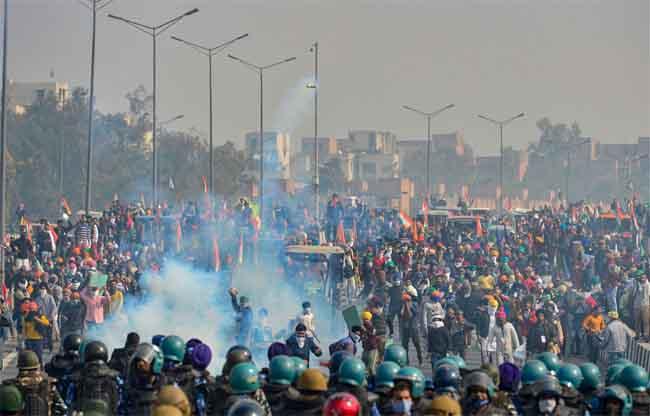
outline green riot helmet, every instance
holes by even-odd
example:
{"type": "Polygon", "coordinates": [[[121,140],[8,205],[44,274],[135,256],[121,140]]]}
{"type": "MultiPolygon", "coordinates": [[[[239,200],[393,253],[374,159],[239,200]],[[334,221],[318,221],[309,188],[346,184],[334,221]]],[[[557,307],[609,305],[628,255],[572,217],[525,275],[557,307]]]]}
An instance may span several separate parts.
{"type": "Polygon", "coordinates": [[[0,412],[6,413],[8,414],[13,413],[17,414],[23,411],[25,404],[21,393],[19,389],[14,385],[0,385],[0,412]]]}
{"type": "Polygon", "coordinates": [[[444,364],[436,367],[434,373],[433,382],[435,389],[447,389],[451,388],[459,392],[462,380],[460,371],[457,367],[449,365],[444,364]]]}
{"type": "Polygon", "coordinates": [[[424,394],[426,380],[423,374],[419,369],[412,367],[404,367],[399,370],[399,372],[395,375],[394,380],[395,382],[400,381],[408,381],[411,385],[411,394],[415,399],[422,397],[424,394]]]}
{"type": "Polygon", "coordinates": [[[401,367],[405,366],[407,363],[407,353],[405,349],[400,345],[392,344],[386,348],[384,355],[384,362],[389,361],[394,362],[401,367]]]}
{"type": "Polygon", "coordinates": [[[559,398],[562,394],[562,388],[558,379],[554,376],[549,374],[543,377],[536,385],[538,393],[537,392],[538,396],[546,397],[554,397],[559,398]]]}
{"type": "Polygon", "coordinates": [[[232,368],[236,365],[240,363],[248,362],[252,362],[252,355],[250,351],[246,346],[237,345],[232,347],[227,351],[226,356],[226,361],[222,369],[222,375],[227,376],[232,368]]]}
{"type": "Polygon", "coordinates": [[[544,363],[538,360],[531,360],[526,362],[521,372],[521,381],[523,385],[533,384],[548,374],[548,370],[544,363]]]}
{"type": "Polygon", "coordinates": [[[186,346],[185,341],[181,338],[175,335],[165,336],[161,345],[161,349],[163,354],[164,360],[167,361],[178,363],[182,362],[185,355],[186,346]]]}
{"type": "Polygon", "coordinates": [[[135,352],[131,358],[129,367],[129,371],[132,371],[132,367],[137,359],[138,360],[144,361],[149,364],[151,374],[160,374],[162,370],[163,364],[163,355],[159,348],[153,345],[146,343],[140,343],[136,348],[135,352]]]}
{"type": "Polygon", "coordinates": [[[18,368],[20,371],[31,370],[38,370],[40,367],[40,362],[38,357],[34,351],[28,350],[24,350],[19,353],[17,363],[18,368]]]}
{"type": "Polygon", "coordinates": [[[623,416],[629,416],[632,410],[633,404],[632,396],[628,390],[623,386],[619,384],[614,384],[606,387],[599,397],[601,401],[601,407],[604,407],[607,400],[615,399],[619,401],[622,406],[622,410],[620,414],[623,416]]]}
{"type": "Polygon", "coordinates": [[[78,354],[82,341],[82,337],[77,334],[68,334],[63,341],[63,349],[66,354],[74,353],[78,354]]]}
{"type": "Polygon", "coordinates": [[[579,388],[580,392],[587,392],[596,390],[600,387],[601,381],[601,375],[599,367],[593,363],[587,362],[580,365],[579,367],[583,376],[583,380],[579,388]]]}
{"type": "Polygon", "coordinates": [[[618,364],[614,364],[610,366],[609,366],[607,370],[605,381],[606,385],[618,384],[618,377],[622,371],[625,367],[622,365],[618,364]]]}
{"type": "Polygon", "coordinates": [[[455,367],[459,369],[457,360],[449,356],[448,357],[444,357],[438,360],[434,363],[433,369],[434,369],[442,365],[449,365],[455,367]]]}
{"type": "Polygon", "coordinates": [[[559,359],[557,355],[551,352],[543,352],[536,357],[536,359],[542,362],[546,367],[549,372],[554,375],[557,373],[561,365],[561,361],[559,359]]]}
{"type": "Polygon", "coordinates": [[[338,373],[338,382],[341,383],[346,384],[357,387],[360,387],[364,384],[366,375],[366,368],[363,362],[356,358],[348,358],[342,363],[338,373]]]}
{"type": "Polygon", "coordinates": [[[559,381],[561,385],[577,390],[581,385],[583,381],[583,376],[580,368],[573,364],[566,363],[560,367],[557,376],[559,381]]]}
{"type": "Polygon", "coordinates": [[[394,378],[400,369],[399,365],[390,361],[386,361],[388,362],[384,362],[377,367],[375,378],[375,385],[378,387],[394,388],[394,378]]]}
{"type": "Polygon", "coordinates": [[[456,361],[456,368],[457,366],[459,370],[466,370],[467,368],[465,360],[461,357],[457,355],[451,355],[447,357],[452,359],[456,361]]]}
{"type": "Polygon", "coordinates": [[[108,362],[108,351],[106,346],[103,342],[99,341],[90,341],[86,346],[84,353],[84,362],[87,363],[100,361],[106,363],[108,362]]]}
{"type": "Polygon", "coordinates": [[[477,371],[473,371],[466,376],[464,380],[464,386],[467,391],[469,391],[473,388],[479,387],[483,389],[487,392],[489,398],[492,399],[495,394],[495,386],[491,377],[485,372],[480,370],[475,370],[477,371]]]}
{"type": "Polygon", "coordinates": [[[640,392],[646,392],[649,379],[648,372],[640,366],[636,365],[629,365],[621,371],[618,377],[618,382],[627,388],[631,393],[640,392]]]}
{"type": "Polygon", "coordinates": [[[307,366],[306,361],[299,357],[294,356],[289,358],[293,359],[292,360],[294,364],[295,370],[295,376],[294,381],[295,381],[304,373],[307,368],[307,366]]]}
{"type": "Polygon", "coordinates": [[[86,348],[89,343],[93,341],[93,339],[84,339],[81,343],[79,347],[79,355],[81,363],[84,363],[85,351],[86,348]]]}
{"type": "Polygon", "coordinates": [[[229,383],[231,391],[235,394],[252,394],[260,388],[260,384],[257,366],[249,362],[246,362],[235,365],[232,369],[229,375],[229,383]]]}
{"type": "Polygon", "coordinates": [[[631,361],[624,358],[618,358],[620,359],[616,359],[612,364],[613,365],[620,365],[624,367],[626,367],[633,364],[631,361]]]}
{"type": "Polygon", "coordinates": [[[285,355],[274,356],[269,365],[269,380],[271,384],[286,385],[290,385],[296,378],[296,368],[294,360],[285,355]]]}

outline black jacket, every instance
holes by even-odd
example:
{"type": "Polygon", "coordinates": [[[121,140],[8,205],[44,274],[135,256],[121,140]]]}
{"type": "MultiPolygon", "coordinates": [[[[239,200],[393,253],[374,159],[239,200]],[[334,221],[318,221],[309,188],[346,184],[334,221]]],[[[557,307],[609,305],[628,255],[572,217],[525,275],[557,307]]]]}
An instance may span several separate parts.
{"type": "Polygon", "coordinates": [[[440,355],[444,355],[450,350],[451,344],[450,336],[449,331],[445,326],[441,326],[443,327],[437,328],[429,327],[428,334],[428,352],[435,353],[440,355]]]}

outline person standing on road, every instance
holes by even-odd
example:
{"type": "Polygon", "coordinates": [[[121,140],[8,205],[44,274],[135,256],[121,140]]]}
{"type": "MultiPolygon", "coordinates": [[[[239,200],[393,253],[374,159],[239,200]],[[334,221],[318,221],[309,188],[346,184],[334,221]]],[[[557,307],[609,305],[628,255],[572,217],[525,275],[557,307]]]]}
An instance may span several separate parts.
{"type": "Polygon", "coordinates": [[[629,328],[626,324],[619,320],[618,312],[614,311],[610,311],[608,314],[611,320],[604,331],[604,336],[602,346],[603,351],[607,352],[608,363],[612,363],[618,359],[624,358],[624,354],[627,349],[628,337],[632,338],[636,335],[634,331],[629,328]]]}
{"type": "Polygon", "coordinates": [[[641,341],[648,341],[650,334],[650,283],[647,274],[641,273],[638,278],[637,282],[635,282],[633,294],[634,322],[635,329],[641,341]]]}

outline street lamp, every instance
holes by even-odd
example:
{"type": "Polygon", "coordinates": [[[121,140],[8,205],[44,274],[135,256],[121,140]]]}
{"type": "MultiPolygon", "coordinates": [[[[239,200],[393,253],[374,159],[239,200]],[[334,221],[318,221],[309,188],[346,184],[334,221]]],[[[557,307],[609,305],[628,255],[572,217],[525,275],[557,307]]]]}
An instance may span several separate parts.
{"type": "MultiPolygon", "coordinates": [[[[2,71],[2,89],[1,93],[0,135],[0,235],[3,245],[5,240],[6,200],[6,158],[7,148],[6,144],[7,128],[6,122],[7,102],[7,67],[8,23],[8,4],[9,0],[4,0],[3,27],[2,71]]],[[[0,287],[4,285],[5,281],[5,252],[4,248],[0,248],[0,287]]]]}
{"type": "Polygon", "coordinates": [[[263,117],[263,74],[265,70],[296,60],[296,57],[292,57],[281,60],[265,66],[258,66],[234,55],[228,54],[228,57],[242,64],[251,70],[258,73],[260,85],[260,110],[259,133],[260,161],[260,221],[263,228],[264,225],[264,140],[263,117]]]}
{"type": "Polygon", "coordinates": [[[505,120],[501,121],[496,120],[483,115],[478,115],[478,117],[498,126],[499,128],[500,157],[499,170],[499,186],[500,188],[498,204],[498,212],[501,216],[503,209],[503,197],[504,193],[503,184],[503,164],[504,160],[503,145],[503,127],[515,120],[521,118],[526,115],[522,112],[517,115],[505,120]]]}
{"type": "Polygon", "coordinates": [[[571,152],[577,147],[587,143],[591,143],[591,139],[586,139],[576,143],[569,143],[566,145],[567,149],[567,163],[566,178],[565,178],[567,209],[570,204],[570,186],[571,164],[571,152]]]}
{"type": "Polygon", "coordinates": [[[94,118],[94,97],[96,42],[96,28],[97,12],[110,4],[114,0],[87,0],[92,4],[80,3],[90,9],[92,13],[91,52],[89,100],[88,105],[89,109],[88,116],[88,125],[87,138],[88,142],[87,153],[86,180],[85,209],[87,216],[91,208],[92,180],[92,166],[94,118]]]}
{"type": "Polygon", "coordinates": [[[307,88],[313,89],[314,95],[314,176],[313,181],[314,193],[315,215],[317,221],[320,217],[319,172],[319,160],[318,137],[318,91],[319,87],[318,82],[318,73],[319,45],[316,41],[309,50],[309,51],[314,53],[314,77],[313,82],[307,84],[307,88]]]}
{"type": "Polygon", "coordinates": [[[172,123],[176,121],[184,118],[184,114],[180,114],[176,116],[167,120],[163,121],[159,123],[158,128],[161,129],[165,126],[172,123]]]}
{"type": "Polygon", "coordinates": [[[431,119],[443,112],[452,108],[456,106],[454,104],[450,104],[436,111],[432,112],[425,112],[409,106],[403,105],[402,108],[416,113],[420,115],[425,117],[427,122],[427,149],[426,172],[426,183],[427,203],[428,205],[431,194],[430,182],[431,176],[430,168],[431,150],[431,119]]]}
{"type": "Polygon", "coordinates": [[[153,108],[152,114],[153,120],[152,133],[153,159],[152,192],[154,208],[158,205],[157,194],[157,165],[156,142],[156,111],[157,97],[156,93],[157,79],[157,58],[157,51],[156,49],[157,37],[176,24],[185,17],[192,15],[198,12],[199,8],[195,8],[156,26],[150,26],[128,19],[110,14],[107,17],[123,22],[152,37],[153,43],[153,90],[152,94],[153,108]]]}
{"type": "Polygon", "coordinates": [[[214,172],[213,153],[213,82],[212,59],[216,54],[237,41],[249,36],[247,33],[211,48],[194,43],[175,36],[171,36],[172,39],[191,47],[208,58],[209,86],[209,166],[209,192],[214,192],[213,183],[214,172]]]}

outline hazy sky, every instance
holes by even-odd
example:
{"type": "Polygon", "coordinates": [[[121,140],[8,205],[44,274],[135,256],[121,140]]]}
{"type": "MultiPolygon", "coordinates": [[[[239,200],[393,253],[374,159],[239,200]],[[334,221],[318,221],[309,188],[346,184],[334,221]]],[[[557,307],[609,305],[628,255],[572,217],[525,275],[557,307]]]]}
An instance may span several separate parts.
{"type": "MultiPolygon", "coordinates": [[[[346,136],[348,129],[387,129],[404,138],[423,135],[425,123],[415,115],[400,109],[403,103],[431,111],[452,102],[458,106],[433,121],[433,133],[462,129],[468,142],[482,153],[497,152],[496,129],[476,117],[479,112],[501,119],[523,111],[528,116],[506,128],[506,143],[521,147],[539,137],[534,123],[545,115],[556,121],[578,121],[584,133],[604,142],[631,142],[650,133],[649,0],[433,0],[411,1],[365,0],[116,0],[102,12],[98,23],[96,91],[98,105],[101,111],[125,111],[125,93],[140,84],[151,88],[151,38],[104,15],[111,13],[155,25],[196,6],[201,10],[161,36],[159,44],[159,120],[186,114],[177,126],[208,131],[207,58],[170,40],[169,34],[212,46],[246,32],[251,35],[227,51],[262,65],[294,54],[298,61],[270,70],[265,77],[265,125],[271,129],[275,124],[292,125],[294,137],[312,134],[313,114],[309,92],[301,87],[313,69],[313,56],[307,50],[316,39],[320,45],[320,135],[346,136]]],[[[18,81],[46,80],[52,67],[58,79],[82,86],[89,84],[90,13],[75,0],[15,0],[10,2],[9,77],[18,81]]],[[[215,138],[220,142],[230,138],[241,145],[244,132],[258,127],[258,81],[255,74],[223,55],[215,58],[215,138]]]]}

